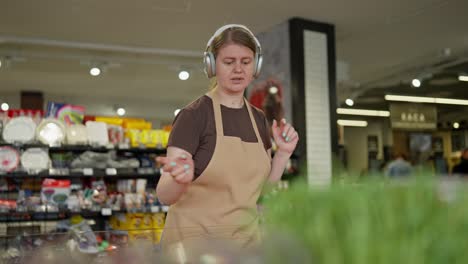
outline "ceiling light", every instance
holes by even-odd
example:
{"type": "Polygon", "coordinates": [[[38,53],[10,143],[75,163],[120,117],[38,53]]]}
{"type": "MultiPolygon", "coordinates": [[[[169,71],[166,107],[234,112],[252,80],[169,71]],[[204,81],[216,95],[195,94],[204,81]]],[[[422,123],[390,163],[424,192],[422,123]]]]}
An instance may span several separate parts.
{"type": "Polygon", "coordinates": [[[345,100],[346,105],[351,106],[352,106],[354,105],[354,101],[353,100],[348,98],[348,99],[345,100]]]}
{"type": "Polygon", "coordinates": [[[390,101],[401,101],[406,102],[427,103],[448,104],[457,105],[468,105],[468,100],[457,99],[443,98],[425,97],[411,96],[389,95],[385,95],[385,100],[390,101]]]}
{"type": "Polygon", "coordinates": [[[411,83],[413,87],[420,87],[421,85],[421,81],[418,79],[413,79],[411,83]]]}
{"type": "Polygon", "coordinates": [[[468,75],[459,75],[458,78],[459,81],[463,81],[468,82],[468,75]]]}
{"type": "Polygon", "coordinates": [[[338,120],[337,121],[338,125],[345,126],[365,127],[367,127],[368,124],[367,121],[361,120],[344,120],[340,119],[338,120]]]}
{"type": "Polygon", "coordinates": [[[190,75],[188,71],[182,70],[184,71],[180,71],[179,74],[179,76],[178,76],[180,80],[185,80],[189,79],[190,75]]]}
{"type": "Polygon", "coordinates": [[[90,70],[90,74],[93,76],[97,76],[101,74],[101,69],[97,67],[92,67],[90,70]]]}
{"type": "Polygon", "coordinates": [[[278,88],[274,86],[273,86],[269,88],[269,93],[272,94],[277,94],[278,92],[278,88]]]}
{"type": "Polygon", "coordinates": [[[460,126],[458,122],[454,122],[453,124],[453,128],[458,129],[460,126]]]}
{"type": "Polygon", "coordinates": [[[2,103],[1,106],[1,110],[6,111],[10,110],[9,109],[9,104],[7,103],[2,103]]]}
{"type": "Polygon", "coordinates": [[[116,112],[117,112],[117,115],[122,116],[124,116],[126,112],[127,111],[123,108],[122,107],[118,108],[116,112]]]}
{"type": "Polygon", "coordinates": [[[390,116],[390,112],[388,111],[377,110],[357,109],[341,108],[337,108],[337,113],[339,114],[352,115],[371,116],[388,117],[390,116]]]}
{"type": "Polygon", "coordinates": [[[174,114],[176,117],[181,110],[180,109],[176,109],[174,112],[174,114]]]}

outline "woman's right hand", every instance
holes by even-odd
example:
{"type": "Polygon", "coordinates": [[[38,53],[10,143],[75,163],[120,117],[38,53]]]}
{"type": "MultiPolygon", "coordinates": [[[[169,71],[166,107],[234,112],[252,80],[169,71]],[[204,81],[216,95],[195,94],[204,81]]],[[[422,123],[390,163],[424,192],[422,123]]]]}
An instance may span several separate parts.
{"type": "Polygon", "coordinates": [[[169,173],[172,177],[174,181],[180,184],[187,184],[192,182],[194,178],[194,163],[193,159],[187,154],[183,153],[175,157],[157,157],[155,160],[163,164],[162,168],[165,173],[169,173]]]}

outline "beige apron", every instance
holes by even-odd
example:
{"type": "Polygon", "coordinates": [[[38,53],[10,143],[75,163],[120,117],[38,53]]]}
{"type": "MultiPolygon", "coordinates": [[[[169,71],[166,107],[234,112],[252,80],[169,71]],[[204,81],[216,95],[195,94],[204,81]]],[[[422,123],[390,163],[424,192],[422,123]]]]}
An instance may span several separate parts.
{"type": "Polygon", "coordinates": [[[249,103],[244,97],[247,106],[251,122],[258,142],[253,143],[243,142],[239,137],[224,136],[220,103],[215,92],[206,94],[212,98],[216,125],[216,146],[212,157],[208,165],[202,174],[192,182],[179,201],[171,206],[168,213],[161,242],[164,251],[173,251],[181,246],[185,248],[216,239],[233,241],[243,247],[251,246],[257,244],[259,240],[257,201],[270,172],[271,166],[271,160],[265,149],[249,103]]]}

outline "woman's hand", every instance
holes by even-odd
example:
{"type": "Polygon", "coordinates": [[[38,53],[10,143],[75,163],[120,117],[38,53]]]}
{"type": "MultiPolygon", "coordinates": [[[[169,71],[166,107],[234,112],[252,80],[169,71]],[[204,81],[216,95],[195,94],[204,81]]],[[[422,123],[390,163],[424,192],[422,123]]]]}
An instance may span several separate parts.
{"type": "Polygon", "coordinates": [[[183,154],[176,158],[162,157],[157,157],[155,160],[163,164],[163,171],[170,174],[175,181],[180,184],[187,184],[192,182],[194,178],[194,163],[193,159],[188,157],[184,154],[183,154]]]}
{"type": "Polygon", "coordinates": [[[298,134],[292,126],[283,118],[279,126],[275,119],[273,122],[272,129],[273,137],[277,146],[276,152],[279,152],[291,155],[295,149],[299,138],[298,134]]]}

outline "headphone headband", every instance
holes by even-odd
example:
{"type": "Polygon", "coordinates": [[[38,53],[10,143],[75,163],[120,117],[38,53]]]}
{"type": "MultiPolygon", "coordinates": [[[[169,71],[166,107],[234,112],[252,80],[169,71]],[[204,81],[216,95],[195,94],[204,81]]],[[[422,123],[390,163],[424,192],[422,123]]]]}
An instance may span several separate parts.
{"type": "Polygon", "coordinates": [[[257,51],[256,49],[256,53],[261,54],[261,46],[258,40],[255,36],[252,31],[245,26],[240,24],[227,24],[229,25],[225,25],[216,30],[212,37],[208,40],[205,51],[209,51],[208,50],[212,44],[213,40],[218,36],[220,35],[226,30],[230,28],[239,28],[245,30],[253,39],[256,45],[257,51]]]}

